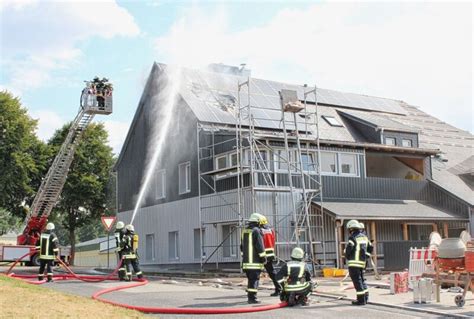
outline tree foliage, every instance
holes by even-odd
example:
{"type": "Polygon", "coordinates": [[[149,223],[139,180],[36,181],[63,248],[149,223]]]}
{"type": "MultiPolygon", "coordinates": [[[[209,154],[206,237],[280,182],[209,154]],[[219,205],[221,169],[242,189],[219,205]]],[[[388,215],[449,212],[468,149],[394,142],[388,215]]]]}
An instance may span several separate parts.
{"type": "Polygon", "coordinates": [[[5,209],[4,208],[0,208],[0,236],[1,236],[11,231],[19,232],[17,231],[19,231],[21,227],[22,219],[12,214],[5,209]]]}
{"type": "Polygon", "coordinates": [[[51,155],[49,148],[41,141],[36,137],[35,132],[37,125],[37,121],[28,116],[27,111],[21,104],[20,100],[7,91],[1,91],[0,96],[0,203],[0,207],[2,207],[12,214],[24,219],[25,213],[22,203],[30,204],[39,185],[49,165],[48,161],[51,155]]]}
{"type": "MultiPolygon", "coordinates": [[[[91,225],[96,225],[100,220],[100,216],[106,214],[108,209],[107,196],[107,189],[113,164],[113,157],[112,150],[107,144],[107,132],[102,124],[93,123],[85,130],[76,150],[75,156],[70,168],[67,179],[62,192],[59,203],[55,209],[55,218],[68,232],[68,241],[71,245],[71,252],[74,254],[77,231],[81,228],[86,226],[95,233],[95,228],[91,225]]],[[[56,152],[63,142],[71,124],[67,124],[61,129],[56,132],[49,143],[56,152]]]]}

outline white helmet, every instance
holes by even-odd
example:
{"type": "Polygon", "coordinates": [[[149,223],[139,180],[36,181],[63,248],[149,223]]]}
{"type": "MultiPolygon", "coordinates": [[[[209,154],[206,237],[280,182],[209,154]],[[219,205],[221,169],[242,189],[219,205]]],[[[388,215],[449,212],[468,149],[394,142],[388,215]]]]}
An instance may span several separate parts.
{"type": "Polygon", "coordinates": [[[291,253],[291,258],[298,260],[302,260],[304,257],[304,252],[302,248],[298,247],[297,247],[293,249],[291,253]]]}
{"type": "Polygon", "coordinates": [[[54,230],[55,228],[55,227],[54,223],[51,223],[51,222],[46,225],[46,230],[54,230]]]}
{"type": "Polygon", "coordinates": [[[365,229],[365,227],[364,223],[360,222],[359,223],[359,229],[365,229]]]}
{"type": "Polygon", "coordinates": [[[126,230],[130,232],[134,232],[135,230],[134,231],[134,226],[131,224],[130,224],[126,226],[126,230]]]}
{"type": "Polygon", "coordinates": [[[260,217],[261,215],[257,213],[254,213],[250,215],[248,222],[250,223],[254,222],[255,223],[260,223],[260,217]]]}
{"type": "Polygon", "coordinates": [[[346,228],[349,229],[360,229],[360,223],[356,220],[351,220],[347,223],[346,228]]]}
{"type": "Polygon", "coordinates": [[[122,221],[118,221],[116,225],[116,229],[119,230],[123,229],[125,226],[124,222],[122,221]]]}

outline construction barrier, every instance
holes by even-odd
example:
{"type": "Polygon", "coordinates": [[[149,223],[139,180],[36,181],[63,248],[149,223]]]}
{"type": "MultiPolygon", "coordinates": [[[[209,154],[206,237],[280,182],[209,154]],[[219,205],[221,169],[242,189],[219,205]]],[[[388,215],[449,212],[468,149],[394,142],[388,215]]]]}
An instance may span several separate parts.
{"type": "Polygon", "coordinates": [[[421,278],[424,273],[428,273],[435,274],[434,264],[434,260],[437,256],[437,251],[433,249],[425,248],[410,248],[410,254],[408,276],[408,280],[409,288],[413,289],[413,282],[414,282],[421,278]]]}

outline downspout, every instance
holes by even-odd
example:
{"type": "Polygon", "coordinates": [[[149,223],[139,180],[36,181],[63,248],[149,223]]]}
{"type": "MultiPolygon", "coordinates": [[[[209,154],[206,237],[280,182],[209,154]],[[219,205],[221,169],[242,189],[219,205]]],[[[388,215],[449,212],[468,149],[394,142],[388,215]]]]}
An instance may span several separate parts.
{"type": "Polygon", "coordinates": [[[384,128],[382,127],[383,128],[379,128],[380,132],[381,145],[382,144],[384,144],[384,128]]]}

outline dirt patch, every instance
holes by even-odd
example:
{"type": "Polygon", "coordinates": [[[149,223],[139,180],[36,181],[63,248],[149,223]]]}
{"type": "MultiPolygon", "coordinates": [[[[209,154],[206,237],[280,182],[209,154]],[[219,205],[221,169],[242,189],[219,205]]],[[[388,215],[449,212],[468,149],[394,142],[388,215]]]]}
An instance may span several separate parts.
{"type": "Polygon", "coordinates": [[[110,305],[84,297],[66,294],[39,286],[29,284],[16,279],[0,275],[0,318],[146,318],[142,313],[110,305]]]}

